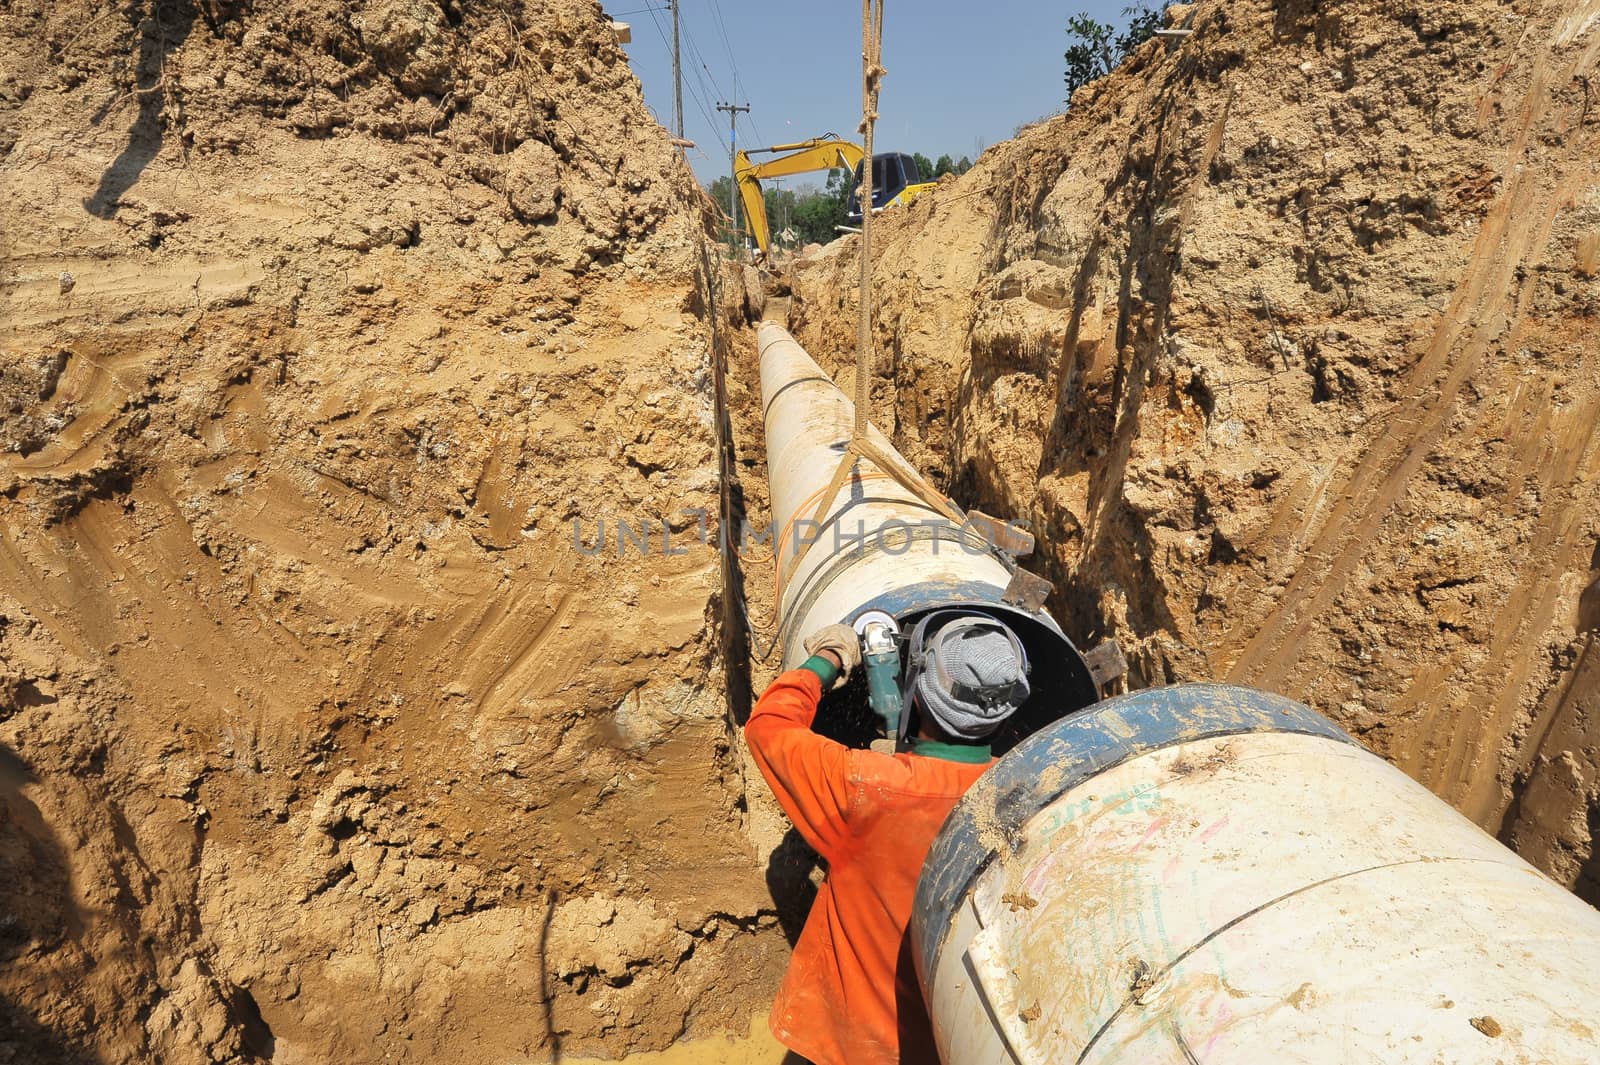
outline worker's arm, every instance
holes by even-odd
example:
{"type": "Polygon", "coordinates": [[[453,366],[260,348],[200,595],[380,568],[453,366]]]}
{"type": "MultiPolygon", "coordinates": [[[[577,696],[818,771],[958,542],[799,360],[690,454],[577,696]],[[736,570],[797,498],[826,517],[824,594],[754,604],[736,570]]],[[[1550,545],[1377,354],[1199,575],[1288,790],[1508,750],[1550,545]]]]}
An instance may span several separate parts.
{"type": "Polygon", "coordinates": [[[745,727],[745,737],[757,765],[787,815],[806,840],[825,859],[837,853],[846,836],[851,774],[851,749],[810,731],[823,692],[837,677],[841,669],[822,655],[813,655],[802,667],[782,673],[760,697],[745,727]]]}

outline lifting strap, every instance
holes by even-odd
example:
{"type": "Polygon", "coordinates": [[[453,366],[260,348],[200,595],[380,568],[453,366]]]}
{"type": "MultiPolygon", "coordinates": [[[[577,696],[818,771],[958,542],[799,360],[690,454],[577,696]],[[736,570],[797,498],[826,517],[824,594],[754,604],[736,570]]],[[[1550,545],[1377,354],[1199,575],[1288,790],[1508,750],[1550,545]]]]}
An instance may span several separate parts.
{"type": "MultiPolygon", "coordinates": [[[[862,213],[859,256],[858,320],[854,392],[854,423],[851,439],[809,519],[814,527],[821,524],[830,507],[861,459],[869,461],[928,506],[958,526],[964,526],[968,515],[892,449],[882,448],[870,435],[870,392],[873,370],[871,274],[871,236],[873,225],[873,138],[881,81],[886,72],[881,63],[884,0],[863,0],[862,29],[862,119],[858,129],[863,138],[862,179],[857,194],[862,213]]],[[[814,540],[800,545],[786,570],[793,575],[814,540]]],[[[781,545],[775,545],[775,563],[778,567],[778,598],[781,605],[785,572],[779,561],[781,545]]]]}

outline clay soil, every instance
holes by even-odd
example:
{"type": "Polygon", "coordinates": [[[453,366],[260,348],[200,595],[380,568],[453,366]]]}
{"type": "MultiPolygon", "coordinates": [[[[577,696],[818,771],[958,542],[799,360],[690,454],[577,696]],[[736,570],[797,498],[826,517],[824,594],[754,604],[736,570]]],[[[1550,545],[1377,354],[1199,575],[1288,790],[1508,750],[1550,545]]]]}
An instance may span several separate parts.
{"type": "MultiPolygon", "coordinates": [[[[665,137],[595,3],[504,0],[16,0],[0,8],[0,1001],[0,1061],[776,1061],[759,1027],[818,873],[747,762],[736,726],[772,670],[770,569],[698,543],[699,515],[766,520],[751,320],[762,307],[754,272],[716,264],[708,205],[665,137]]],[[[1322,7],[1224,0],[1171,14],[1196,29],[1185,42],[1148,44],[1121,70],[879,228],[876,415],[909,456],[965,503],[1035,523],[1056,614],[1082,644],[1115,635],[1133,662],[1129,684],[1228,678],[1306,698],[1587,898],[1600,898],[1600,517],[1600,0],[1322,7]]],[[[802,342],[850,384],[856,242],[845,239],[794,268],[789,316],[802,342]]]]}
{"type": "Polygon", "coordinates": [[[653,119],[599,9],[591,3],[98,3],[9,3],[0,13],[0,151],[4,173],[0,428],[0,1060],[223,1061],[543,1060],[660,1049],[686,1033],[743,1032],[774,989],[787,949],[743,815],[745,784],[726,699],[722,575],[716,551],[696,544],[697,511],[719,511],[711,308],[730,305],[724,332],[743,319],[741,280],[707,270],[704,201],[653,119]]]}

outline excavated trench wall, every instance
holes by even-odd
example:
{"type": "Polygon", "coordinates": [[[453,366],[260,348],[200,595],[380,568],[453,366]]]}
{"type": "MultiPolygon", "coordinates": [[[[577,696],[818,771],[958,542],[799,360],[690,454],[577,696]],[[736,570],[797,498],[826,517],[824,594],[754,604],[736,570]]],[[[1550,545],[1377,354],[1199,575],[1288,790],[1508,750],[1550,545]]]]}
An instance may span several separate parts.
{"type": "MultiPolygon", "coordinates": [[[[816,873],[744,762],[730,725],[771,670],[757,638],[747,667],[729,619],[771,620],[762,568],[721,569],[712,549],[666,554],[659,521],[692,542],[696,510],[765,513],[753,366],[729,366],[730,426],[717,423],[711,324],[736,356],[743,276],[707,283],[702,208],[594,4],[575,1],[17,0],[0,12],[0,732],[0,1058],[363,1061],[620,1053],[745,1023],[769,998],[816,873]]],[[[1146,46],[1129,66],[881,228],[878,411],[900,446],[968,502],[1034,522],[1073,637],[1118,636],[1141,683],[1195,675],[1242,679],[1310,700],[1590,898],[1596,894],[1597,498],[1600,105],[1592,101],[1600,2],[1322,7],[1229,2],[1197,7],[1191,39],[1146,46]]],[[[796,328],[814,355],[843,361],[854,328],[849,241],[838,242],[794,279],[796,328]]]]}
{"type": "MultiPolygon", "coordinates": [[[[873,246],[880,368],[878,411],[902,448],[966,502],[1032,522],[1042,539],[1040,570],[1058,584],[1052,608],[1080,643],[1114,635],[1129,653],[1134,686],[1208,677],[1259,685],[1312,703],[1587,899],[1600,901],[1600,476],[1600,4],[1587,0],[1495,4],[1452,0],[1426,4],[1205,3],[1168,12],[1193,35],[1145,45],[1119,72],[1080,92],[1068,113],[1027,129],[905,212],[885,212],[873,246]]],[[[795,268],[791,322],[807,349],[848,378],[855,305],[853,239],[795,268]]]]}
{"type": "Polygon", "coordinates": [[[582,2],[20,1],[0,14],[0,810],[0,1059],[368,1061],[546,1058],[659,1047],[685,1033],[744,1029],[770,995],[788,952],[745,826],[744,778],[724,702],[724,600],[716,551],[695,544],[696,509],[718,512],[718,470],[702,198],[653,119],[597,4],[582,2]]]}

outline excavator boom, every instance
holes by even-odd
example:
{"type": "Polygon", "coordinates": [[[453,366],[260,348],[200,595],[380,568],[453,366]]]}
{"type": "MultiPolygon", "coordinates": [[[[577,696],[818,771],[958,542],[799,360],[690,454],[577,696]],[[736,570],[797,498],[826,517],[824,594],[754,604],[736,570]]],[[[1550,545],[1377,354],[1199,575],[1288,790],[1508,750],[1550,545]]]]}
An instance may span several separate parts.
{"type": "Polygon", "coordinates": [[[853,173],[864,157],[863,149],[852,143],[830,136],[753,150],[749,153],[742,150],[736,154],[734,170],[739,192],[750,230],[763,254],[769,252],[770,232],[760,180],[842,167],[853,173]],[[749,155],[768,153],[787,153],[759,164],[752,163],[749,155]]]}

